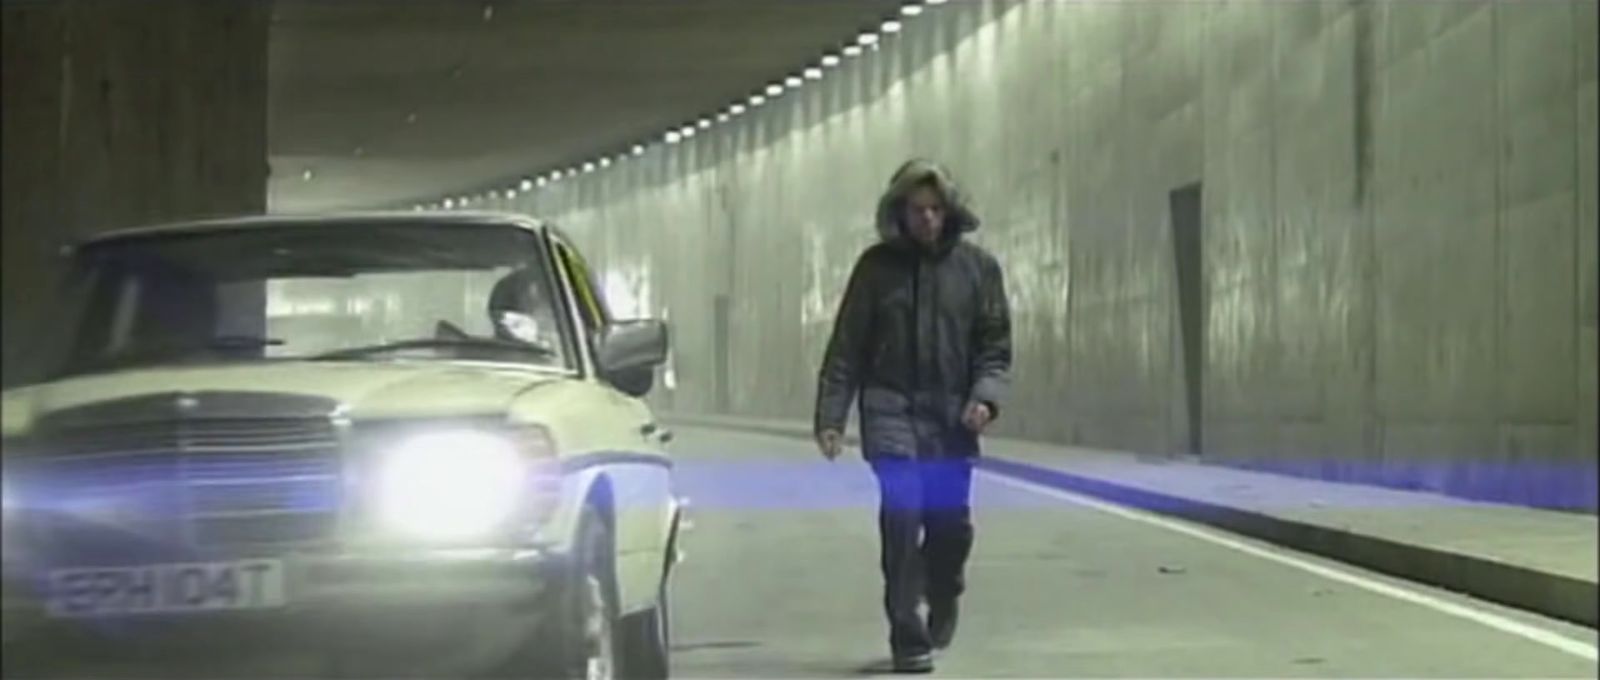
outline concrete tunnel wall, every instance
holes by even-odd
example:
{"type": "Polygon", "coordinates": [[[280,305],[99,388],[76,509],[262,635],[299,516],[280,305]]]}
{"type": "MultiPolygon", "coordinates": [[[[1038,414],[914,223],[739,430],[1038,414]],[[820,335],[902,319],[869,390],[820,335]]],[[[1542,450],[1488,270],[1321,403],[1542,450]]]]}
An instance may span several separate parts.
{"type": "Polygon", "coordinates": [[[908,155],[928,155],[948,162],[971,189],[987,224],[977,237],[1006,267],[1015,317],[1017,383],[1000,428],[1006,436],[1167,454],[1187,448],[1187,421],[1169,192],[1202,181],[1204,208],[1204,458],[1239,466],[1547,506],[1596,510],[1596,3],[1592,0],[1355,2],[958,2],[914,20],[880,49],[737,120],[626,163],[495,205],[555,218],[581,243],[630,313],[668,313],[675,331],[674,386],[657,397],[663,407],[681,411],[803,418],[810,414],[817,365],[848,269],[872,238],[871,209],[891,170],[908,155]]]}
{"type": "Polygon", "coordinates": [[[38,378],[56,339],[46,329],[52,321],[60,246],[102,230],[170,220],[266,211],[267,34],[271,4],[258,2],[125,2],[118,0],[55,0],[48,2],[6,1],[3,16],[3,154],[0,244],[3,375],[7,387],[38,378]]]}

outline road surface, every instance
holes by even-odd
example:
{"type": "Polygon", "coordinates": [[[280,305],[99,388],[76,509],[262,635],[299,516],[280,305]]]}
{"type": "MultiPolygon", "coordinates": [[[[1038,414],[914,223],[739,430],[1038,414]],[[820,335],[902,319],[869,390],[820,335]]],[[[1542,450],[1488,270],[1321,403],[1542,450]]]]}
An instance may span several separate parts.
{"type": "MultiPolygon", "coordinates": [[[[975,482],[977,533],[961,630],[953,648],[939,662],[935,677],[1310,678],[1521,678],[1596,677],[1594,631],[1445,593],[1209,530],[980,471],[975,482]]],[[[674,447],[680,493],[691,500],[687,555],[673,587],[676,678],[860,678],[880,670],[888,652],[877,567],[875,483],[858,456],[827,464],[806,441],[702,429],[681,429],[674,447]]],[[[314,661],[252,658],[246,649],[219,650],[205,665],[146,677],[317,677],[328,671],[314,661]]],[[[84,663],[74,652],[59,673],[82,677],[123,675],[133,669],[84,663]]]]}
{"type": "MultiPolygon", "coordinates": [[[[1197,527],[1083,504],[1072,496],[980,471],[974,489],[978,531],[959,636],[953,648],[939,661],[936,677],[1373,677],[1595,677],[1594,632],[1197,527]]],[[[881,617],[875,522],[876,490],[869,469],[855,457],[828,465],[806,441],[685,428],[674,445],[681,492],[690,498],[694,525],[675,590],[675,670],[678,677],[862,677],[887,657],[886,631],[881,617]]]]}

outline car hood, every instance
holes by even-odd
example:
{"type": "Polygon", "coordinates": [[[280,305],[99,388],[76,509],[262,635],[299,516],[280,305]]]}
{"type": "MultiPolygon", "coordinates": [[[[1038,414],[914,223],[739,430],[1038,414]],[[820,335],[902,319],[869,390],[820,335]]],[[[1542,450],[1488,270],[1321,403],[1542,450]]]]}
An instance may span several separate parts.
{"type": "Polygon", "coordinates": [[[515,398],[538,386],[562,380],[566,374],[500,364],[429,361],[388,361],[380,362],[280,362],[247,365],[141,369],[75,377],[5,392],[3,424],[7,435],[26,431],[34,420],[57,411],[99,402],[169,393],[238,392],[273,393],[322,397],[337,401],[348,416],[357,420],[372,418],[440,417],[505,413],[515,398]]]}

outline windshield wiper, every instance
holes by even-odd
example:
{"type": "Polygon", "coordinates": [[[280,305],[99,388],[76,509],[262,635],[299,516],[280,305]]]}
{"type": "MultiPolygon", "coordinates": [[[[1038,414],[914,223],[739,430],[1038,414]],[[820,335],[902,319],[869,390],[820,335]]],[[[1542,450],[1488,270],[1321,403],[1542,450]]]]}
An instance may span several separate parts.
{"type": "Polygon", "coordinates": [[[338,360],[358,358],[389,352],[413,349],[492,349],[533,355],[542,358],[551,358],[557,355],[552,347],[496,339],[467,337],[465,338],[428,338],[407,340],[368,346],[355,347],[333,351],[306,357],[307,360],[338,360]]]}

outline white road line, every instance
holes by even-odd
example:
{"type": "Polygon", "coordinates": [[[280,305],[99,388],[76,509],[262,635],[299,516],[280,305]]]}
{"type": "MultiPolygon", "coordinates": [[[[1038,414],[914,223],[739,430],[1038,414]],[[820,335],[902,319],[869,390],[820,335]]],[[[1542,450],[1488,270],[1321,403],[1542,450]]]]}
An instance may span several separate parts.
{"type": "Polygon", "coordinates": [[[1215,531],[1206,530],[1158,515],[1117,505],[1030,481],[987,470],[978,471],[1001,483],[1091,508],[1117,516],[1159,527],[1382,595],[1423,606],[1445,614],[1475,622],[1590,661],[1597,661],[1597,649],[1595,645],[1496,614],[1461,605],[1426,594],[1379,581],[1353,573],[1324,566],[1308,560],[1258,547],[1215,531]]]}

